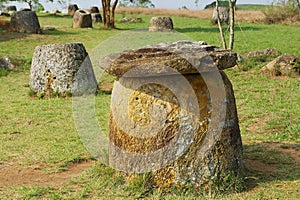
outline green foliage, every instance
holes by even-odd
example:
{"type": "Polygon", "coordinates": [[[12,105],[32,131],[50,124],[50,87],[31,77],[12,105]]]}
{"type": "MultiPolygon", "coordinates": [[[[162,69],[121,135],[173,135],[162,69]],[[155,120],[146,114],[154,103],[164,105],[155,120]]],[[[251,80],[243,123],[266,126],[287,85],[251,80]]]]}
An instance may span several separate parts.
{"type": "Polygon", "coordinates": [[[2,69],[0,69],[0,77],[3,76],[5,76],[9,73],[8,70],[2,69]]]}
{"type": "Polygon", "coordinates": [[[41,12],[45,10],[43,5],[40,3],[37,4],[33,6],[33,7],[36,12],[41,12]]]}
{"type": "Polygon", "coordinates": [[[280,23],[287,21],[290,22],[296,21],[300,21],[300,15],[299,17],[300,10],[300,6],[299,1],[293,0],[277,0],[279,1],[274,1],[274,3],[270,6],[267,7],[263,12],[265,16],[265,22],[269,24],[280,23]]]}
{"type": "MultiPolygon", "coordinates": [[[[219,6],[221,7],[225,7],[229,8],[229,2],[226,0],[223,0],[219,1],[219,6]]],[[[206,9],[215,8],[216,6],[216,1],[215,1],[211,3],[207,5],[206,5],[204,9],[206,9]]]]}
{"type": "Polygon", "coordinates": [[[120,7],[142,7],[149,8],[149,7],[153,8],[156,6],[150,1],[152,0],[122,0],[119,4],[120,7]]]}

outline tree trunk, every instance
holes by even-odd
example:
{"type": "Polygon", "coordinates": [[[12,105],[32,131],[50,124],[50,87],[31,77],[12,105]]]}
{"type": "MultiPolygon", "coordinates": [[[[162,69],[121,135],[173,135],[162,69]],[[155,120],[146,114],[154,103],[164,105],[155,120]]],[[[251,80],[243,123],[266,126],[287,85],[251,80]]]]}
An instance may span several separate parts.
{"type": "Polygon", "coordinates": [[[118,0],[115,0],[111,8],[111,0],[102,0],[103,16],[103,27],[106,28],[115,28],[114,22],[115,14],[115,10],[118,3],[118,0]]]}
{"type": "Polygon", "coordinates": [[[103,23],[104,27],[106,23],[106,16],[105,18],[106,14],[106,1],[104,0],[101,1],[102,3],[103,17],[103,23]]]}
{"type": "Polygon", "coordinates": [[[234,44],[234,35],[235,17],[234,19],[235,15],[235,8],[236,0],[229,0],[230,12],[230,32],[229,47],[230,50],[233,50],[234,44]]]}
{"type": "Polygon", "coordinates": [[[295,1],[297,2],[297,4],[299,12],[300,14],[300,0],[295,1]]]}
{"type": "Polygon", "coordinates": [[[33,10],[33,5],[32,0],[29,0],[28,3],[30,10],[33,10]]]}
{"type": "Polygon", "coordinates": [[[112,28],[115,28],[114,21],[115,23],[115,10],[118,3],[118,0],[115,0],[112,6],[112,13],[111,22],[112,28]]]}
{"type": "Polygon", "coordinates": [[[219,12],[219,2],[220,1],[216,0],[216,7],[217,13],[218,25],[219,29],[222,42],[224,50],[225,49],[227,49],[226,41],[224,35],[223,31],[220,17],[219,12]]]}

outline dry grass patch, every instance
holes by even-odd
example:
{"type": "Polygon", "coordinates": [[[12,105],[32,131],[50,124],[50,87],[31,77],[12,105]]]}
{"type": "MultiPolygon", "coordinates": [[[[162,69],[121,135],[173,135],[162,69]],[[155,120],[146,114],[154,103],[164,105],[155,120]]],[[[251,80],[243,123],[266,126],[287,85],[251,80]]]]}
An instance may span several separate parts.
{"type": "MultiPolygon", "coordinates": [[[[131,14],[150,15],[154,15],[173,16],[186,17],[204,19],[211,19],[213,11],[212,9],[197,10],[179,9],[166,9],[148,8],[128,7],[129,8],[123,7],[116,9],[117,14],[131,14]]],[[[236,18],[238,21],[253,22],[259,22],[263,20],[264,18],[264,14],[260,11],[255,11],[237,10],[236,13],[236,18]]]]}

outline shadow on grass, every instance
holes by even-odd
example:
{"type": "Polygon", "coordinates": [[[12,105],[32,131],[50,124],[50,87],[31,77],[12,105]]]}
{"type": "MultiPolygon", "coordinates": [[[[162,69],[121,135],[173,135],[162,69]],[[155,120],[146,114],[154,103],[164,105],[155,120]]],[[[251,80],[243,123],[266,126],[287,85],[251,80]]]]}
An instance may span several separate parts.
{"type": "Polygon", "coordinates": [[[244,152],[246,172],[246,183],[247,191],[249,191],[261,184],[276,181],[291,181],[300,180],[300,143],[291,144],[279,143],[255,143],[257,144],[244,145],[244,152]]]}
{"type": "Polygon", "coordinates": [[[60,30],[55,29],[53,30],[44,30],[43,33],[45,35],[49,35],[53,36],[58,35],[78,35],[81,33],[75,32],[62,31],[60,30]]]}
{"type": "MultiPolygon", "coordinates": [[[[208,27],[204,27],[190,28],[175,28],[176,31],[183,33],[200,32],[213,32],[218,33],[219,31],[219,30],[218,26],[212,26],[208,27]]],[[[240,27],[242,28],[236,27],[235,30],[236,32],[247,31],[258,31],[262,29],[262,28],[255,27],[251,27],[245,26],[247,27],[240,27]]],[[[226,28],[224,25],[223,30],[227,30],[227,26],[226,28]]],[[[229,31],[229,28],[228,29],[229,31]]]]}
{"type": "Polygon", "coordinates": [[[38,14],[39,19],[40,17],[44,18],[42,17],[50,18],[48,17],[57,18],[68,18],[72,19],[72,16],[64,14],[54,14],[49,13],[45,14],[38,14]]]}
{"type": "Polygon", "coordinates": [[[6,31],[2,31],[0,28],[0,35],[1,35],[0,39],[0,43],[3,42],[5,42],[11,40],[23,38],[27,36],[29,34],[23,33],[12,32],[6,31]]]}

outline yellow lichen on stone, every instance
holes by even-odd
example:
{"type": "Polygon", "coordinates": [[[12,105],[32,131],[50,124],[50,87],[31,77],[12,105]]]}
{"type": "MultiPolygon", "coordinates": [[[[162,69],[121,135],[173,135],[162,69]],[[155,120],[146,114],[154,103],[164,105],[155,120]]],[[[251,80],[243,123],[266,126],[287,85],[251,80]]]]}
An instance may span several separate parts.
{"type": "Polygon", "coordinates": [[[150,125],[151,121],[151,112],[154,105],[158,106],[159,105],[163,110],[167,112],[167,121],[175,121],[178,117],[179,109],[178,101],[176,97],[171,90],[161,85],[157,84],[146,84],[141,87],[137,90],[133,92],[130,98],[129,105],[129,115],[133,122],[138,126],[145,126],[150,125]]]}

